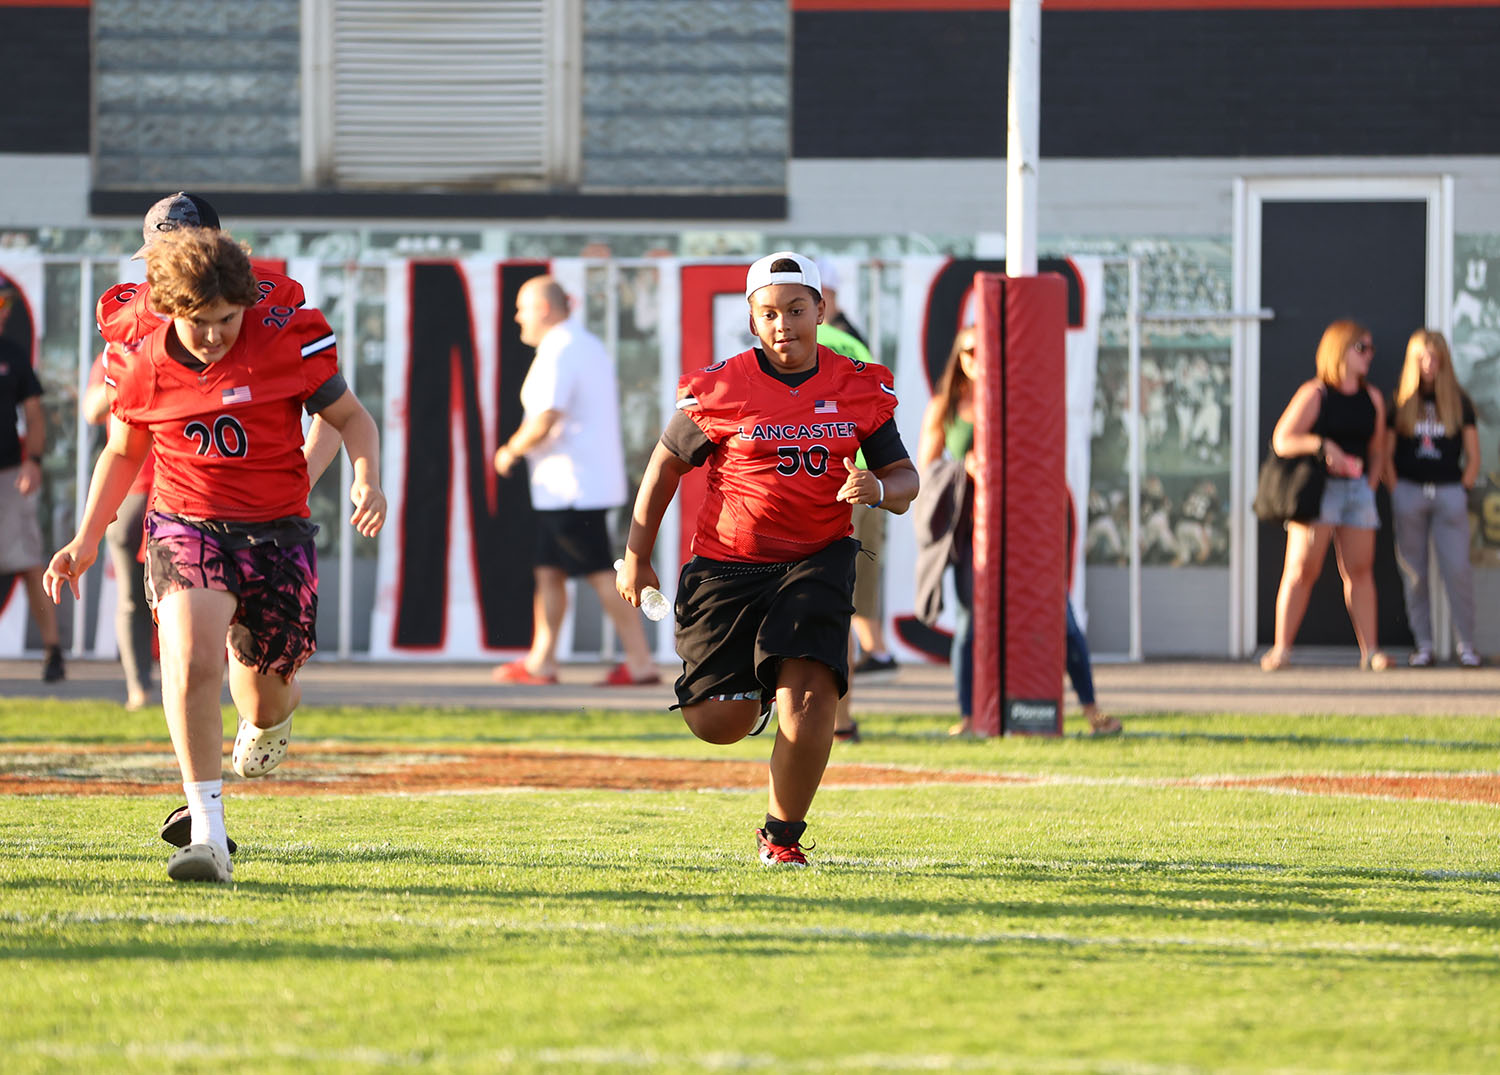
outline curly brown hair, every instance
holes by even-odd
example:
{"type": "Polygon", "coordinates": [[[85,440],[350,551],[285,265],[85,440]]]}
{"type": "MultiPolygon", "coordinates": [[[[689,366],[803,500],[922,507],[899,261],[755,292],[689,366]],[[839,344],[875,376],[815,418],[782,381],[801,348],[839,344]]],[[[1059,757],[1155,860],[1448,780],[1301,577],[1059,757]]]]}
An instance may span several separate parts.
{"type": "Polygon", "coordinates": [[[252,306],[261,298],[246,248],[218,229],[181,228],[159,234],[146,252],[147,280],[151,289],[150,303],[155,310],[170,317],[186,316],[222,301],[241,306],[252,306]]]}

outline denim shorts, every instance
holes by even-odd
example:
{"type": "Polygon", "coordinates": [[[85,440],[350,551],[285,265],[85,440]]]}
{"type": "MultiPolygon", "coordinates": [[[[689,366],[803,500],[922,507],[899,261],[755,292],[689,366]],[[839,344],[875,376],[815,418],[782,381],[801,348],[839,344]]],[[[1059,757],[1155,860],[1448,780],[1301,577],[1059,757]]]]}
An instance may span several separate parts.
{"type": "Polygon", "coordinates": [[[1317,524],[1378,530],[1380,523],[1374,492],[1365,478],[1337,478],[1330,475],[1326,479],[1317,524]]]}

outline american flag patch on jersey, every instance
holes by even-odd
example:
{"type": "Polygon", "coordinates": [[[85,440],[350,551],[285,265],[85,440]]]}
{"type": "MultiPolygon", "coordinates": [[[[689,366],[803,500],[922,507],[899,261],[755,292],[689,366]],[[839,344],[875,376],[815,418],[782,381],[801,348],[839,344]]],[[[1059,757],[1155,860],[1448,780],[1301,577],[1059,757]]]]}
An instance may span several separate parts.
{"type": "Polygon", "coordinates": [[[814,406],[814,413],[819,414],[837,414],[838,410],[836,401],[828,400],[817,400],[814,406]]]}
{"type": "Polygon", "coordinates": [[[251,388],[247,386],[239,386],[237,387],[224,389],[221,396],[221,402],[226,405],[250,402],[252,397],[251,388]]]}

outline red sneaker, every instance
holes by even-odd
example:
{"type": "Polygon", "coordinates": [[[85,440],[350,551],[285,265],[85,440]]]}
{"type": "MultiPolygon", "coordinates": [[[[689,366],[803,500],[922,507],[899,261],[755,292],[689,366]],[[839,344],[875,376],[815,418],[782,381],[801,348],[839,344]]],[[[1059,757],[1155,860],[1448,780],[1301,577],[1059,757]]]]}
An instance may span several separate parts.
{"type": "Polygon", "coordinates": [[[604,679],[600,680],[597,685],[604,686],[635,686],[660,684],[660,675],[654,672],[643,678],[633,678],[628,667],[624,662],[615,666],[604,679]]]}
{"type": "Polygon", "coordinates": [[[771,843],[766,829],[758,829],[756,833],[760,861],[763,865],[770,866],[783,865],[797,867],[807,867],[809,863],[798,842],[788,846],[771,843]]]}
{"type": "Polygon", "coordinates": [[[554,685],[558,683],[557,676],[543,676],[532,673],[521,660],[495,666],[492,671],[492,678],[497,683],[513,685],[554,685]]]}

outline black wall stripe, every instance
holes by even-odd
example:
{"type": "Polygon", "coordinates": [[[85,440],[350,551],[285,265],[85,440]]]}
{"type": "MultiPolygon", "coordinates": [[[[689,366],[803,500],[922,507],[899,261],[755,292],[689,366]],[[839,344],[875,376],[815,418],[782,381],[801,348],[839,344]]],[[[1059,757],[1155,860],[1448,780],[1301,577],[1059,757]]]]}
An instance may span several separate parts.
{"type": "MultiPolygon", "coordinates": [[[[260,216],[303,218],[338,218],[363,217],[514,220],[534,220],[543,218],[685,220],[780,220],[788,214],[785,194],[713,194],[545,192],[456,192],[355,190],[288,190],[266,191],[220,189],[200,184],[193,189],[233,218],[260,216]]],[[[102,216],[141,216],[142,190],[97,188],[90,192],[89,212],[102,216]]]]}
{"type": "Polygon", "coordinates": [[[88,8],[0,7],[0,118],[0,153],[89,153],[91,57],[88,8]]]}
{"type": "MultiPolygon", "coordinates": [[[[483,439],[480,419],[477,359],[466,279],[453,263],[417,263],[412,265],[405,494],[401,515],[403,558],[398,583],[394,642],[398,647],[429,648],[442,644],[447,614],[446,600],[455,461],[450,450],[453,398],[461,399],[463,459],[459,460],[471,510],[471,539],[485,646],[524,648],[530,644],[533,522],[525,467],[514,470],[509,478],[501,479],[494,511],[486,509],[486,489],[494,447],[483,439]]],[[[520,420],[519,389],[534,352],[522,344],[512,316],[520,284],[546,270],[542,265],[503,266],[500,271],[500,437],[513,432],[520,420]]],[[[468,565],[455,565],[456,570],[468,572],[468,565]]]]}
{"type": "MultiPolygon", "coordinates": [[[[1500,153],[1500,65],[1492,61],[1500,36],[1500,7],[1419,9],[1103,12],[1044,11],[1042,25],[1041,152],[1045,157],[1101,158],[1278,156],[1471,155],[1500,153]]],[[[989,12],[799,12],[795,14],[793,140],[795,157],[1004,158],[1009,14],[989,12]]]]}

